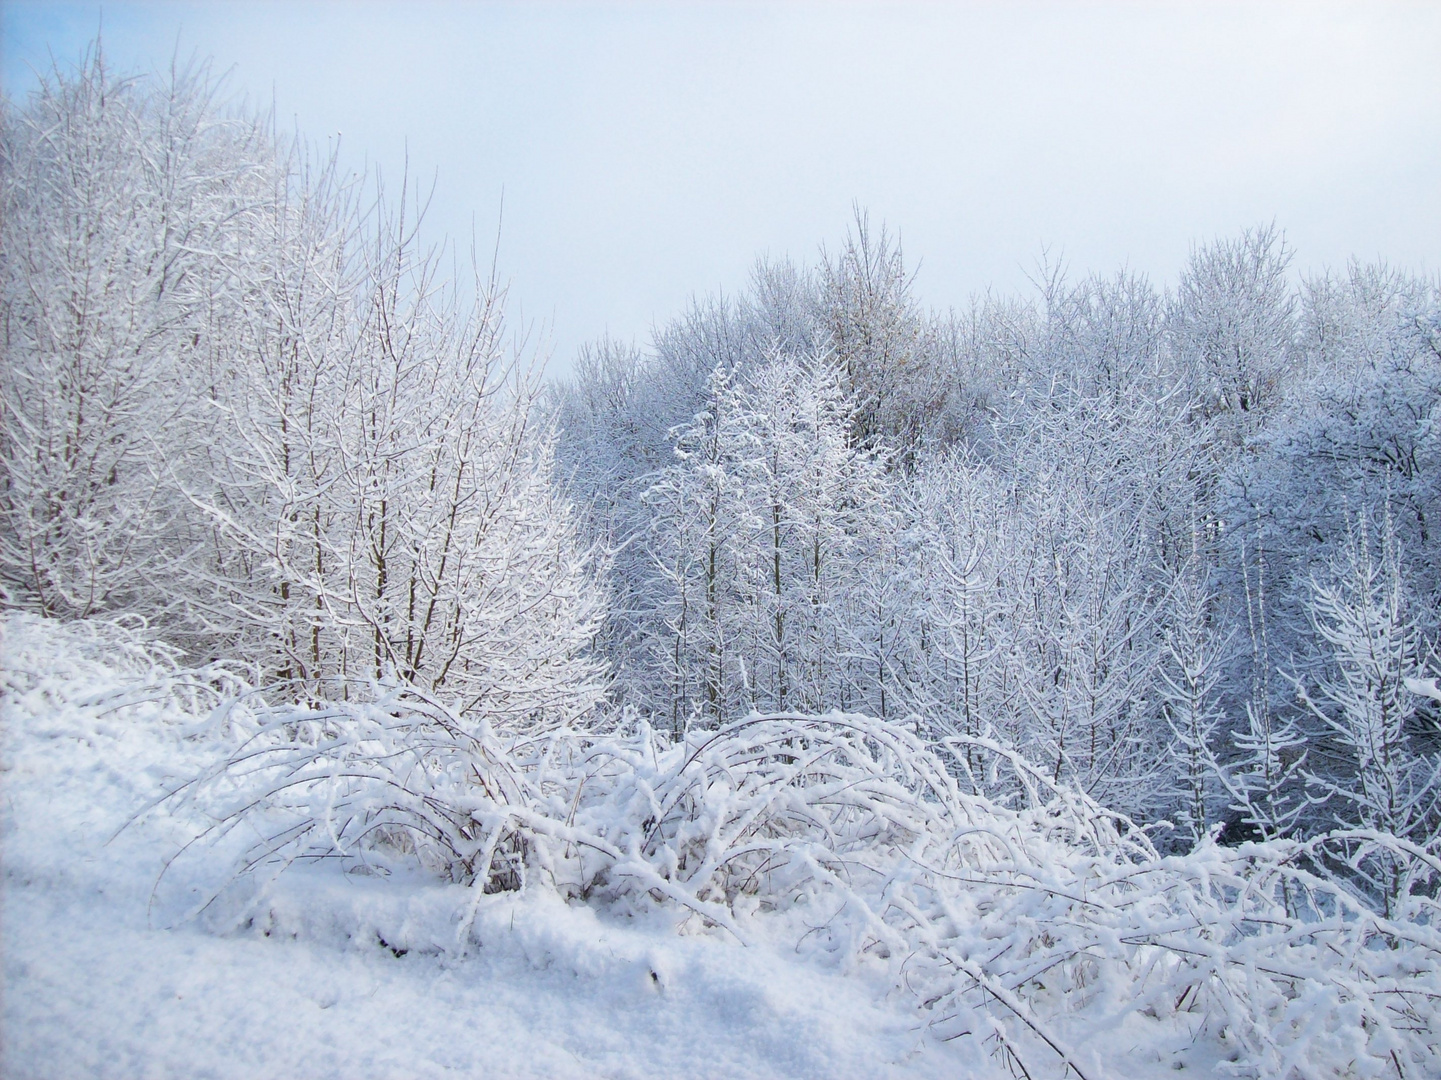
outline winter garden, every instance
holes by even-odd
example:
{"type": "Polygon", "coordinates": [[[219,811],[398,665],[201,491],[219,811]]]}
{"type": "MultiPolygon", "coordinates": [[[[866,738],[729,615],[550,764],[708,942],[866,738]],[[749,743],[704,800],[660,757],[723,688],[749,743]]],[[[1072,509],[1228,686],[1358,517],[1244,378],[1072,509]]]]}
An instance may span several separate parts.
{"type": "Polygon", "coordinates": [[[204,1075],[277,1074],[264,1042],[293,1038],[290,999],[264,1013],[266,991],[299,944],[336,1022],[400,1025],[455,1056],[351,1062],[349,1074],[644,1075],[630,1047],[550,1059],[521,1036],[474,1046],[426,1016],[437,1005],[560,1031],[571,1021],[655,1044],[650,1074],[1076,1076],[1423,1077],[1441,1075],[1441,536],[1441,284],[1369,263],[1301,280],[1281,230],[1267,225],[1196,247],[1173,289],[1133,276],[1041,274],[1034,296],[985,298],[943,314],[918,304],[898,241],[864,213],[809,265],[761,261],[744,295],[698,300],[643,346],[597,341],[565,382],[546,384],[504,321],[505,292],[488,260],[429,246],[415,184],[357,175],[221,97],[204,68],[155,79],[118,76],[97,55],[5,109],[0,141],[4,362],[0,369],[0,587],[3,597],[5,1042],[12,1075],[142,1075],[169,1039],[231,1038],[204,1075]],[[152,1027],[130,1058],[54,1025],[63,965],[95,974],[93,1012],[152,1027]],[[232,996],[143,1018],[105,978],[158,978],[177,1003],[189,989],[180,973],[210,963],[253,979],[232,996]],[[345,988],[390,969],[403,973],[368,1007],[345,988]],[[884,1022],[884,1033],[858,1047],[841,1026],[884,1022]],[[753,1031],[767,1060],[727,1057],[753,1031]],[[785,971],[793,996],[760,994],[785,971]],[[605,1014],[575,986],[619,1001],[605,1014]],[[70,1039],[75,1057],[36,1059],[70,1039]]]}

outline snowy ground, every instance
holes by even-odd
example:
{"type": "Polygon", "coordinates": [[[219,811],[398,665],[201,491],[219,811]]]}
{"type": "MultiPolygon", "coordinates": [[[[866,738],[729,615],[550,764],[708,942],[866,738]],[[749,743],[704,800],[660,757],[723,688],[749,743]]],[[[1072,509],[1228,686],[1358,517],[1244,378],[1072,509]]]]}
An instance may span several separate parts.
{"type": "Polygon", "coordinates": [[[0,619],[0,987],[0,1078],[82,1077],[1005,1077],[1157,1080],[1177,1073],[1315,1080],[1440,1075],[1435,1019],[1441,996],[1441,912],[1427,895],[1410,896],[1403,917],[1388,921],[1300,865],[1300,840],[1164,855],[1068,788],[1010,809],[980,793],[962,794],[933,751],[896,726],[860,717],[750,717],[688,744],[657,744],[644,730],[577,740],[597,756],[548,758],[567,785],[541,790],[521,741],[467,743],[457,772],[425,764],[476,804],[462,823],[487,822],[490,783],[514,782],[499,820],[526,818],[538,884],[492,895],[425,877],[406,860],[348,856],[334,832],[361,818],[334,810],[373,765],[397,768],[389,737],[413,737],[424,717],[379,701],[320,709],[333,734],[305,743],[290,711],[240,744],[224,672],[182,669],[142,635],[11,614],[0,619]],[[685,888],[714,880],[705,855],[679,868],[698,838],[770,852],[751,869],[733,861],[741,885],[720,904],[685,888]],[[311,857],[274,880],[235,872],[240,855],[300,834],[311,857]],[[240,804],[163,796],[224,761],[222,792],[240,804]],[[324,771],[277,773],[264,755],[298,749],[308,770],[324,745],[324,771]],[[608,854],[611,879],[579,876],[580,851],[608,854]],[[900,782],[925,768],[935,784],[924,799],[900,782]],[[204,808],[219,806],[235,829],[217,837],[204,808]]]}
{"type": "Polygon", "coordinates": [[[465,957],[457,958],[451,937],[469,893],[457,887],[356,878],[318,869],[288,874],[269,899],[262,924],[230,934],[179,920],[189,888],[226,871],[224,850],[190,859],[184,875],[170,874],[155,888],[166,859],[196,832],[196,823],[161,808],[114,835],[141,808],[218,751],[213,740],[186,738],[173,713],[123,696],[143,679],[111,665],[100,643],[86,655],[71,632],[11,617],[0,662],[5,679],[0,849],[3,854],[3,1018],[0,1073],[12,1080],[44,1077],[827,1077],[1002,1075],[971,1039],[947,1044],[923,1033],[913,1004],[878,973],[821,968],[780,945],[741,947],[717,935],[676,933],[668,924],[612,921],[544,894],[486,898],[465,957]]]}

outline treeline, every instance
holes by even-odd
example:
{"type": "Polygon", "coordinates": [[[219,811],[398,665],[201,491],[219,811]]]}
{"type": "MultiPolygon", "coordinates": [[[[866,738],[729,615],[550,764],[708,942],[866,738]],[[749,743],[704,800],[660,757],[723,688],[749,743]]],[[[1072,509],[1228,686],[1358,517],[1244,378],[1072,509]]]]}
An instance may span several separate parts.
{"type": "Polygon", "coordinates": [[[899,244],[860,214],[844,245],[809,267],[762,262],[741,297],[699,300],[642,350],[607,340],[585,350],[573,379],[555,392],[562,470],[589,513],[588,529],[614,552],[611,605],[602,640],[617,700],[678,731],[754,711],[849,709],[916,722],[930,735],[994,733],[1056,778],[1144,821],[1170,820],[1183,847],[1222,824],[1232,840],[1356,824],[1432,842],[1441,827],[1441,731],[1425,686],[1436,628],[1441,289],[1435,280],[1361,263],[1296,283],[1283,235],[1270,226],[1196,248],[1171,291],[1129,273],[1072,281],[1048,272],[1033,299],[985,297],[961,312],[932,313],[916,302],[899,244]]]}
{"type": "MultiPolygon", "coordinates": [[[[1435,280],[1364,264],[1296,282],[1282,234],[1269,227],[1196,248],[1171,291],[1129,274],[1073,280],[1048,272],[1033,298],[985,298],[943,315],[919,305],[898,243],[860,215],[844,243],[809,267],[762,263],[742,296],[699,301],[642,347],[604,341],[584,350],[571,381],[545,392],[503,324],[503,292],[487,270],[458,287],[417,231],[422,201],[405,183],[394,195],[248,113],[226,108],[202,68],[152,80],[115,77],[97,52],[73,73],[55,73],[0,118],[4,362],[0,380],[0,581],[6,604],[61,618],[140,616],[197,657],[243,659],[259,684],[310,702],[348,697],[378,678],[408,683],[503,731],[643,718],[675,737],[752,712],[849,710],[915,726],[922,737],[996,737],[1048,775],[1144,822],[1173,821],[1170,841],[1184,847],[1221,825],[1230,840],[1357,826],[1432,845],[1441,831],[1441,742],[1435,705],[1441,366],[1441,288],[1435,280]]],[[[1368,863],[1378,893],[1399,887],[1368,863]]]]}

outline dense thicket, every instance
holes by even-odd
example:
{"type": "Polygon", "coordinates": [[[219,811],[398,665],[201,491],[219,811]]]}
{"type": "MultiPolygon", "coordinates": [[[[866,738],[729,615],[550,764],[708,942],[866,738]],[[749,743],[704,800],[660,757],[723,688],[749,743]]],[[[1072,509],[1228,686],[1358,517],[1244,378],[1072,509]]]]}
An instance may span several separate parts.
{"type": "Polygon", "coordinates": [[[933,736],[995,734],[1048,773],[1141,820],[1173,822],[1170,843],[1187,845],[1224,821],[1232,839],[1364,824],[1432,843],[1438,834],[1438,731],[1433,702],[1405,688],[1429,668],[1438,593],[1436,414],[1441,375],[1441,292],[1436,281],[1360,264],[1297,282],[1283,236],[1269,226],[1195,249],[1171,291],[1129,274],[1072,281],[1048,273],[1035,299],[982,299],[963,312],[929,313],[914,300],[899,245],[860,216],[843,248],[811,268],[761,263],[740,298],[702,301],[658,331],[646,351],[606,341],[585,350],[573,378],[555,393],[563,471],[589,512],[589,530],[615,552],[614,597],[604,636],[619,700],[677,731],[759,710],[847,708],[882,717],[918,716],[933,736]]]}
{"type": "Polygon", "coordinates": [[[382,187],[278,138],[260,118],[222,110],[204,70],[173,72],[168,79],[117,79],[97,52],[78,72],[51,76],[23,104],[6,104],[0,127],[0,242],[5,365],[0,373],[0,580],[10,602],[62,618],[135,613],[160,625],[170,639],[204,655],[242,658],[302,695],[345,696],[354,682],[391,674],[458,701],[464,713],[515,727],[574,720],[597,700],[600,668],[588,651],[602,599],[567,505],[550,481],[553,436],[532,408],[538,385],[504,341],[501,291],[478,274],[473,302],[437,276],[438,256],[420,245],[413,192],[389,199],[382,187]]]}

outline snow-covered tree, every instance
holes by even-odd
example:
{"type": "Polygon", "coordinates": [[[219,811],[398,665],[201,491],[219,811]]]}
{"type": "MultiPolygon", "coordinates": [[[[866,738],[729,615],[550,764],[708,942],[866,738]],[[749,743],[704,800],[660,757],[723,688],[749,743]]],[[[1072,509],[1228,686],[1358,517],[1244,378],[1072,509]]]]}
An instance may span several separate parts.
{"type": "Polygon", "coordinates": [[[875,447],[884,445],[909,454],[921,446],[943,410],[950,390],[950,376],[933,327],[909,294],[913,276],[907,269],[900,244],[884,227],[873,229],[865,212],[856,210],[854,226],[837,255],[823,257],[820,279],[820,317],[828,347],[844,375],[846,388],[855,403],[851,437],[860,444],[875,447]]]}
{"type": "MultiPolygon", "coordinates": [[[[1312,581],[1311,617],[1317,637],[1332,651],[1332,660],[1312,691],[1304,680],[1295,680],[1299,697],[1311,714],[1323,724],[1346,761],[1343,768],[1312,773],[1311,779],[1334,801],[1336,819],[1344,826],[1385,832],[1427,846],[1441,836],[1441,755],[1418,747],[1412,729],[1417,710],[1417,696],[1408,684],[1419,680],[1421,639],[1410,605],[1389,513],[1382,515],[1379,551],[1373,550],[1372,530],[1364,512],[1358,512],[1327,578],[1312,581]]],[[[1363,868],[1372,872],[1370,884],[1385,898],[1389,914],[1406,888],[1403,862],[1383,855],[1379,865],[1363,868]]]]}
{"type": "Polygon", "coordinates": [[[1216,753],[1225,715],[1218,698],[1228,640],[1218,634],[1215,625],[1215,597],[1201,578],[1195,561],[1185,564],[1175,576],[1167,602],[1167,620],[1162,661],[1159,672],[1164,714],[1172,735],[1171,754],[1183,799],[1176,814],[1194,845],[1209,835],[1216,795],[1216,753]]]}
{"type": "MultiPolygon", "coordinates": [[[[852,672],[846,658],[865,667],[861,654],[876,635],[862,627],[872,622],[866,587],[885,577],[879,540],[889,532],[888,491],[881,460],[871,451],[854,447],[850,439],[850,405],[839,368],[827,357],[781,356],[764,365],[742,388],[739,402],[747,427],[751,452],[742,464],[746,557],[751,681],[755,704],[815,711],[845,703],[844,686],[870,682],[871,676],[852,672]]],[[[874,660],[876,684],[884,684],[884,661],[874,660]]]]}
{"type": "Polygon", "coordinates": [[[514,728],[577,720],[599,697],[601,664],[590,651],[603,606],[596,566],[567,502],[552,484],[553,434],[535,410],[536,383],[504,340],[500,289],[480,278],[468,309],[417,239],[418,210],[404,192],[392,203],[378,184],[373,205],[359,202],[363,185],[296,141],[283,148],[258,119],[223,114],[203,69],[152,80],[113,78],[97,51],[74,75],[56,73],[22,106],[7,109],[3,122],[4,364],[1,370],[0,574],[10,595],[56,617],[128,612],[163,621],[172,637],[209,655],[240,657],[299,696],[345,696],[357,683],[390,674],[456,701],[462,713],[514,728]]]}
{"type": "Polygon", "coordinates": [[[709,406],[676,431],[675,463],[662,471],[643,496],[654,515],[646,544],[655,577],[646,591],[639,617],[650,625],[645,644],[650,655],[644,670],[663,673],[658,694],[649,701],[653,713],[667,714],[672,729],[682,730],[694,714],[714,724],[739,707],[741,675],[735,651],[732,611],[740,556],[737,547],[741,507],[736,496],[745,435],[738,413],[733,377],[719,367],[712,373],[709,406]]]}
{"type": "Polygon", "coordinates": [[[1248,229],[1237,240],[1222,240],[1194,250],[1180,281],[1171,312],[1171,333],[1180,356],[1191,372],[1190,377],[1212,411],[1229,417],[1229,427],[1238,436],[1254,430],[1257,417],[1276,401],[1281,381],[1292,363],[1296,299],[1285,275],[1293,254],[1274,225],[1248,229]]]}
{"type": "Polygon", "coordinates": [[[244,250],[252,213],[269,186],[268,135],[261,123],[218,113],[214,86],[203,68],[173,69],[165,79],[141,80],[115,76],[97,44],[74,72],[48,73],[24,103],[6,103],[0,125],[0,311],[5,357],[0,377],[0,578],[16,598],[58,617],[138,610],[157,618],[173,610],[199,537],[191,530],[186,503],[168,480],[165,462],[203,402],[195,398],[194,370],[203,365],[217,328],[208,315],[223,298],[226,259],[244,250]]]}
{"type": "Polygon", "coordinates": [[[664,669],[672,723],[680,724],[693,711],[713,721],[756,707],[821,709],[837,705],[875,675],[860,675],[867,663],[856,653],[870,637],[857,623],[864,618],[862,567],[886,521],[884,465],[869,451],[854,447],[848,436],[849,410],[838,369],[826,358],[775,354],[744,370],[714,370],[708,407],[676,431],[676,462],[661,472],[645,495],[653,514],[649,545],[658,577],[650,591],[656,629],[651,632],[651,661],[664,669]]]}

